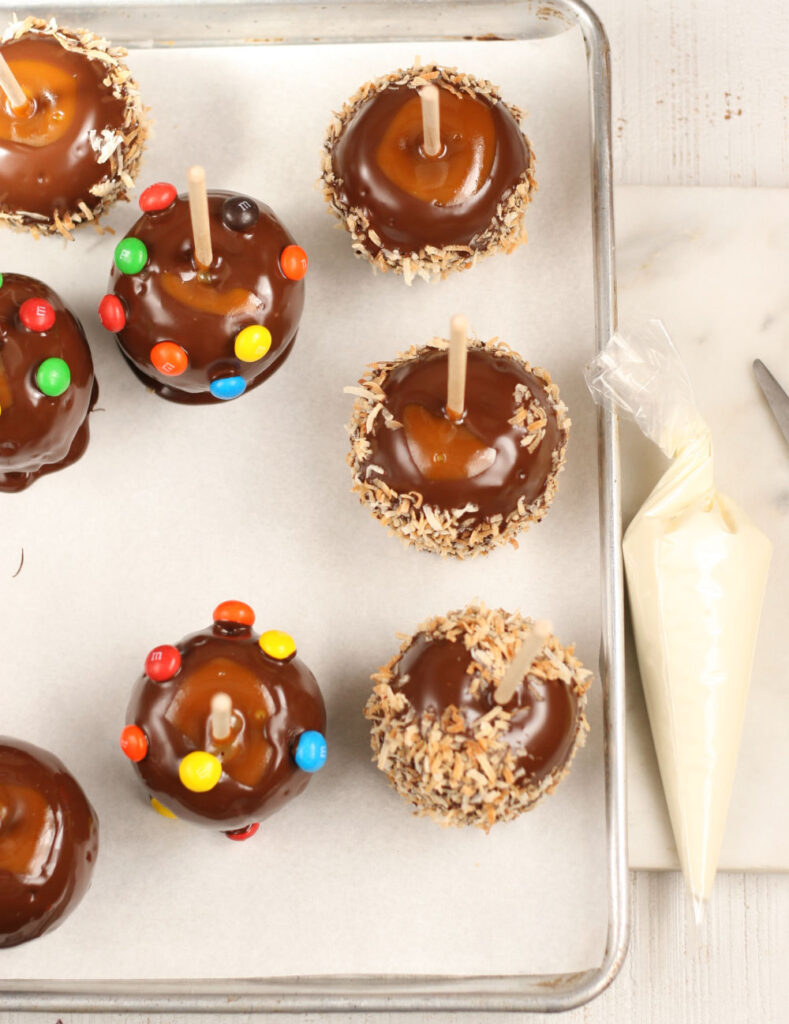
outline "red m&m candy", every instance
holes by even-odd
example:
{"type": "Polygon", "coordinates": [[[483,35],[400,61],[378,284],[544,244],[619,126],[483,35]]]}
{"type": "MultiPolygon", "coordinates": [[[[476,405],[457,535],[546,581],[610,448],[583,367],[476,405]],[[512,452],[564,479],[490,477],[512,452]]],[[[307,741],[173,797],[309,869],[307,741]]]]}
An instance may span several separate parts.
{"type": "Polygon", "coordinates": [[[110,331],[117,332],[123,329],[126,324],[126,313],[122,301],[116,296],[108,293],[101,301],[98,308],[99,317],[103,326],[110,331]]]}
{"type": "Polygon", "coordinates": [[[172,184],[164,182],[160,182],[147,187],[139,197],[139,206],[145,212],[152,212],[164,210],[170,206],[174,201],[177,195],[176,189],[172,184]]]}
{"type": "Polygon", "coordinates": [[[38,332],[43,332],[51,328],[55,321],[55,310],[49,302],[43,299],[29,298],[23,302],[19,309],[19,317],[22,323],[27,329],[38,332]]]}
{"type": "Polygon", "coordinates": [[[164,682],[169,680],[179,671],[181,664],[181,655],[176,647],[169,645],[162,645],[153,649],[148,655],[145,662],[145,671],[149,678],[156,682],[164,682]]]}

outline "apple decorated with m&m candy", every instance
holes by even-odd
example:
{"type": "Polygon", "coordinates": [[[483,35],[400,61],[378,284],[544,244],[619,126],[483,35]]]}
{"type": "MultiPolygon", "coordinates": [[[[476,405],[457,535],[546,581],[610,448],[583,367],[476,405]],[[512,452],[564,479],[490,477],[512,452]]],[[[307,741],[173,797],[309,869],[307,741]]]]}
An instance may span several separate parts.
{"type": "Polygon", "coordinates": [[[121,734],[121,749],[134,765],[155,810],[169,818],[183,818],[241,840],[255,834],[261,820],[304,789],[312,776],[326,761],[326,715],[322,696],[314,676],[298,657],[293,637],[277,629],[254,633],[255,612],[243,602],[225,601],[214,610],[213,625],[176,643],[156,647],[146,657],[144,671],[135,686],[127,712],[127,724],[121,734]]]}
{"type": "Polygon", "coordinates": [[[88,415],[98,395],[90,351],[80,322],[52,289],[36,279],[18,274],[0,274],[0,491],[16,491],[24,489],[40,476],[73,463],[84,453],[88,442],[88,415]]]}
{"type": "Polygon", "coordinates": [[[222,191],[203,192],[203,211],[209,256],[202,263],[193,229],[191,199],[166,182],[148,186],[139,199],[142,215],[116,247],[109,291],[98,306],[103,327],[115,333],[122,353],[136,375],[162,397],[187,404],[230,400],[263,382],[285,359],[296,337],[303,308],[307,256],[269,207],[245,195],[222,191]]]}

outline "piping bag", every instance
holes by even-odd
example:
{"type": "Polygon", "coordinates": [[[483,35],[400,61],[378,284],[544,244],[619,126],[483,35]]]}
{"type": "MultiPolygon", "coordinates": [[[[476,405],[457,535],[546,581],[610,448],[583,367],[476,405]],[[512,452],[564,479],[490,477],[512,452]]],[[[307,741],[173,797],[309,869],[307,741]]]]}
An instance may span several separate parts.
{"type": "Polygon", "coordinates": [[[730,800],[772,544],[733,501],[714,489],[711,433],[697,411],[686,370],[662,323],[651,321],[631,334],[615,334],[584,373],[596,403],[612,403],[618,412],[630,418],[673,461],[625,531],[623,551],[637,655],[655,749],[677,849],[698,926],[702,924],[715,875],[730,800]]]}

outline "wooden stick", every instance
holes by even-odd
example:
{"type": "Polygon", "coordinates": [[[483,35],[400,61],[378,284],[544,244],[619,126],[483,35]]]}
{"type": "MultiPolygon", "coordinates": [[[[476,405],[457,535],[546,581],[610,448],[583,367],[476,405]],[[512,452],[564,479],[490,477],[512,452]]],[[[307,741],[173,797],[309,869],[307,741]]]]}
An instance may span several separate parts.
{"type": "Polygon", "coordinates": [[[456,421],[461,419],[465,410],[466,369],[467,363],[467,342],[468,320],[464,314],[457,314],[450,320],[450,337],[448,365],[447,399],[446,410],[449,417],[456,421]]]}
{"type": "Polygon", "coordinates": [[[194,245],[195,260],[201,268],[209,268],[213,260],[205,174],[204,168],[200,166],[192,166],[187,173],[189,202],[194,245]]]}
{"type": "Polygon", "coordinates": [[[27,107],[29,102],[27,97],[13,73],[4,57],[0,53],[0,88],[4,92],[13,111],[22,111],[27,107]]]}
{"type": "Polygon", "coordinates": [[[231,697],[223,692],[218,692],[211,698],[210,731],[213,739],[220,742],[230,737],[232,732],[233,705],[231,697]]]}
{"type": "Polygon", "coordinates": [[[522,641],[505,673],[499,682],[494,694],[494,700],[501,705],[506,705],[512,698],[552,631],[551,624],[545,620],[539,620],[533,624],[532,630],[522,641]]]}
{"type": "Polygon", "coordinates": [[[442,148],[440,133],[439,90],[435,85],[430,84],[423,87],[419,92],[421,104],[423,127],[423,150],[429,156],[433,157],[438,155],[442,148]]]}

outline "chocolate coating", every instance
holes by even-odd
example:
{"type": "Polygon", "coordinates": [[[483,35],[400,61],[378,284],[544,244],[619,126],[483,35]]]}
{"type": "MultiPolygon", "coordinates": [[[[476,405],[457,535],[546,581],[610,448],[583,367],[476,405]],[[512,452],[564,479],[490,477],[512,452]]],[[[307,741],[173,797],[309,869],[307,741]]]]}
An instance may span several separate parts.
{"type": "MultiPolygon", "coordinates": [[[[565,763],[572,749],[578,725],[579,703],[576,692],[559,680],[544,680],[527,674],[504,709],[512,715],[509,728],[502,736],[512,749],[516,765],[523,768],[527,777],[533,781],[541,781],[565,763]]],[[[419,633],[396,666],[392,689],[405,695],[418,715],[430,710],[440,717],[450,705],[458,708],[467,724],[471,724],[496,706],[492,687],[480,688],[474,693],[469,686],[473,666],[470,653],[462,641],[436,640],[419,633]]]]}
{"type": "MultiPolygon", "coordinates": [[[[463,426],[486,446],[495,450],[495,459],[488,469],[469,478],[451,479],[429,479],[420,471],[410,454],[406,428],[388,429],[381,417],[369,437],[371,452],[368,462],[384,470],[378,477],[399,493],[418,491],[430,505],[444,509],[463,508],[469,501],[479,506],[475,519],[480,519],[500,513],[506,515],[516,508],[522,496],[528,506],[544,492],[553,467],[553,454],[561,440],[556,414],[541,381],[520,363],[484,349],[473,349],[468,352],[466,402],[463,426]],[[545,437],[533,453],[520,443],[527,433],[526,426],[509,424],[519,403],[514,396],[517,385],[524,385],[547,413],[545,437]]],[[[445,416],[448,356],[446,352],[425,349],[415,358],[393,368],[383,386],[386,396],[386,409],[402,424],[407,406],[421,406],[436,418],[445,416]]]]}
{"type": "MultiPolygon", "coordinates": [[[[489,173],[477,187],[467,188],[457,202],[428,201],[412,194],[393,179],[391,166],[379,153],[389,127],[405,105],[419,100],[414,86],[393,84],[381,91],[373,92],[357,111],[340,136],[332,151],[332,168],[338,180],[337,195],[340,204],[360,210],[386,248],[408,253],[417,252],[427,246],[467,245],[473,250],[487,246],[479,238],[492,224],[501,201],[511,193],[529,167],[531,156],[516,121],[506,106],[483,97],[464,96],[457,98],[441,89],[442,103],[448,98],[467,108],[469,120],[476,112],[474,108],[482,106],[489,111],[493,136],[493,150],[489,173]]],[[[449,161],[463,131],[461,114],[453,131],[443,128],[444,152],[430,161],[421,154],[421,119],[418,114],[410,125],[405,123],[394,147],[404,152],[415,162],[443,164],[449,161]]],[[[374,254],[381,247],[368,238],[367,249],[374,254]]]]}
{"type": "Polygon", "coordinates": [[[111,88],[104,84],[106,69],[103,63],[66,49],[53,37],[34,34],[2,44],[0,51],[23,84],[35,85],[35,109],[30,118],[42,120],[57,109],[63,113],[62,128],[48,145],[33,146],[12,137],[14,120],[9,113],[5,102],[0,103],[0,212],[24,211],[50,219],[55,212],[63,219],[83,203],[93,212],[102,204],[102,199],[90,192],[91,188],[107,177],[109,163],[98,163],[97,152],[90,143],[89,132],[123,131],[127,102],[115,96],[111,88]]]}
{"type": "Polygon", "coordinates": [[[98,848],[98,819],[80,786],[59,760],[51,754],[30,744],[0,736],[0,948],[10,947],[37,937],[54,928],[74,909],[89,887],[98,848]]]}
{"type": "Polygon", "coordinates": [[[15,491],[25,488],[41,475],[73,463],[84,453],[89,437],[88,414],[97,399],[98,388],[94,378],[92,358],[81,324],[55,292],[36,279],[17,274],[3,274],[0,289],[0,490],[15,491]],[[38,366],[51,356],[63,359],[69,366],[72,382],[60,397],[47,397],[37,388],[35,376],[38,366]],[[56,316],[53,327],[42,332],[27,329],[19,318],[19,308],[29,298],[46,300],[54,308],[56,316]]]}
{"type": "Polygon", "coordinates": [[[127,234],[145,243],[149,260],[139,273],[127,276],[113,266],[109,290],[120,298],[127,316],[125,327],[116,335],[119,347],[137,376],[162,397],[183,403],[207,403],[219,401],[209,393],[210,382],[233,375],[245,378],[247,391],[261,383],[282,363],[295,339],[304,305],[304,282],[287,280],[279,265],[280,253],[295,240],[267,206],[230,192],[214,191],[208,194],[213,262],[207,273],[199,272],[194,259],[189,205],[186,195],[179,195],[166,210],[144,213],[127,234]],[[264,325],[271,333],[271,349],[256,362],[243,362],[234,353],[235,336],[244,328],[256,324],[264,325]],[[155,368],[151,360],[151,348],[162,341],[176,342],[188,355],[188,368],[178,376],[168,376],[155,368]],[[238,199],[256,204],[257,218],[247,210],[242,219],[238,199]],[[227,211],[232,210],[232,226],[228,226],[227,211]]]}
{"type": "Polygon", "coordinates": [[[127,712],[127,723],[139,726],[148,738],[148,753],[134,766],[148,791],[177,816],[210,828],[231,831],[243,828],[266,817],[304,790],[311,776],[297,768],[292,755],[300,734],[311,729],[325,734],[326,718],[323,700],[315,678],[297,655],[281,662],[264,655],[257,643],[258,635],[247,625],[219,623],[187,637],[176,645],[183,658],[178,672],[168,681],[157,683],[144,674],[136,683],[127,712]],[[179,780],[179,765],[183,757],[195,750],[212,750],[211,739],[206,733],[212,695],[222,690],[233,698],[234,721],[233,737],[241,746],[215,749],[225,769],[217,785],[206,793],[191,792],[179,780]]]}

